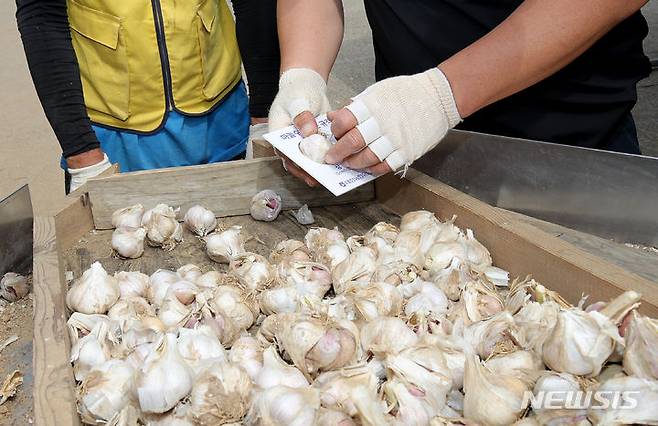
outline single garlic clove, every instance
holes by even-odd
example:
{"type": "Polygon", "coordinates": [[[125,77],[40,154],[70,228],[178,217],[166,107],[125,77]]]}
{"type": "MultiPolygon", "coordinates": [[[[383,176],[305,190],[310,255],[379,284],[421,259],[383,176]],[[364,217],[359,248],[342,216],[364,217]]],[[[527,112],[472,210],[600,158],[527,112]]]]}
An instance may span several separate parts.
{"type": "Polygon", "coordinates": [[[213,231],[217,226],[217,221],[214,213],[200,205],[195,205],[188,210],[184,216],[183,221],[188,230],[198,236],[202,237],[213,231]]]}
{"type": "Polygon", "coordinates": [[[137,374],[136,385],[138,399],[141,410],[146,413],[163,413],[173,408],[180,400],[188,395],[192,388],[193,382],[193,376],[185,361],[179,353],[175,334],[164,334],[160,339],[146,358],[143,366],[137,374]]]}
{"type": "Polygon", "coordinates": [[[195,423],[202,425],[240,423],[247,412],[251,403],[252,384],[249,377],[242,369],[235,365],[223,362],[217,362],[208,366],[196,379],[190,395],[190,411],[195,423]]]}
{"type": "Polygon", "coordinates": [[[322,135],[318,134],[313,134],[313,135],[303,138],[299,145],[300,151],[307,157],[313,161],[319,163],[325,163],[325,158],[327,153],[333,145],[329,140],[322,135]]]}
{"type": "Polygon", "coordinates": [[[252,199],[251,202],[250,214],[254,220],[269,222],[274,221],[278,216],[282,208],[282,199],[278,194],[271,190],[264,190],[255,195],[252,199]]]}
{"type": "Polygon", "coordinates": [[[68,291],[66,297],[67,306],[73,311],[89,314],[105,314],[113,304],[118,300],[120,293],[117,279],[107,274],[105,270],[99,262],[95,262],[83,273],[82,277],[75,281],[68,291]]]}
{"type": "Polygon", "coordinates": [[[29,285],[27,277],[21,275],[13,272],[7,272],[0,281],[0,297],[10,302],[14,302],[24,297],[29,291],[29,285]]]}
{"type": "Polygon", "coordinates": [[[144,228],[117,227],[113,232],[111,241],[112,247],[120,257],[128,259],[135,259],[141,257],[144,252],[144,240],[147,233],[144,228]]]}
{"type": "Polygon", "coordinates": [[[116,210],[112,215],[111,221],[114,228],[126,227],[133,228],[138,228],[142,226],[142,219],[144,212],[144,208],[141,204],[137,204],[132,206],[116,210]]]}
{"type": "Polygon", "coordinates": [[[88,424],[94,424],[105,423],[133,402],[135,370],[128,362],[116,359],[112,359],[91,369],[78,388],[78,406],[82,420],[88,424]]]}
{"type": "Polygon", "coordinates": [[[207,236],[203,239],[206,244],[206,251],[211,260],[220,263],[228,264],[238,256],[245,253],[244,240],[241,234],[241,226],[233,226],[226,230],[218,233],[214,233],[207,236]]]}

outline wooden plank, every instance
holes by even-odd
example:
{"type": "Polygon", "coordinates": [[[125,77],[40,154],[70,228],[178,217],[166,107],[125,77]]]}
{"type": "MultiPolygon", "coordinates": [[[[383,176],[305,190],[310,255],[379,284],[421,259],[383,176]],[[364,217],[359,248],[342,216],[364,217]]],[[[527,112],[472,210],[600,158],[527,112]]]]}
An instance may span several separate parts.
{"type": "Polygon", "coordinates": [[[259,139],[254,139],[252,142],[253,154],[253,158],[265,158],[272,157],[276,156],[273,146],[265,140],[259,139]]]}
{"type": "Polygon", "coordinates": [[[34,253],[33,276],[34,306],[34,333],[33,356],[34,378],[34,420],[37,425],[70,426],[80,424],[76,406],[74,380],[69,360],[70,343],[66,325],[65,291],[66,287],[56,245],[55,219],[51,217],[36,217],[34,225],[34,253]]]}
{"type": "Polygon", "coordinates": [[[139,202],[149,209],[159,203],[164,203],[181,208],[181,217],[193,204],[201,204],[210,209],[218,216],[248,215],[252,196],[265,189],[272,189],[282,197],[284,209],[298,208],[302,205],[319,206],[352,203],[374,199],[374,184],[365,185],[340,197],[336,197],[324,188],[310,188],[284,170],[280,160],[275,158],[256,159],[198,166],[163,169],[120,174],[109,177],[90,180],[87,185],[95,225],[97,229],[111,229],[111,215],[116,210],[139,202]]]}
{"type": "Polygon", "coordinates": [[[457,215],[457,226],[472,228],[478,239],[491,251],[495,264],[509,271],[514,276],[522,277],[530,274],[549,288],[556,290],[573,303],[577,302],[583,294],[590,295],[591,300],[607,300],[627,290],[636,290],[644,296],[641,311],[652,317],[658,317],[658,299],[657,284],[610,264],[528,224],[512,219],[495,208],[414,170],[409,170],[405,179],[390,175],[379,179],[376,184],[377,199],[394,212],[400,214],[419,209],[425,209],[435,212],[442,220],[457,215]]]}
{"type": "Polygon", "coordinates": [[[87,193],[69,199],[70,203],[55,215],[56,234],[58,249],[61,252],[71,246],[77,241],[86,233],[94,228],[93,219],[87,193]]]}
{"type": "Polygon", "coordinates": [[[643,249],[622,244],[583,232],[514,212],[502,210],[502,213],[522,222],[527,223],[553,236],[569,243],[591,254],[651,281],[658,283],[658,251],[643,249]]]}

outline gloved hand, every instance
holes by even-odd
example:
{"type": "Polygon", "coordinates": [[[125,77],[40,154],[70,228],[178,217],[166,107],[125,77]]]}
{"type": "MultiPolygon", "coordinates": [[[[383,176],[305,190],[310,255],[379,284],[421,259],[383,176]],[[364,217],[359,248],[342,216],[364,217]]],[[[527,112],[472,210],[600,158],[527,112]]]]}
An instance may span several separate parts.
{"type": "Polygon", "coordinates": [[[329,118],[332,122],[332,131],[339,141],[327,154],[326,161],[335,164],[339,163],[354,169],[364,169],[378,175],[387,173],[408,166],[439,143],[445,136],[448,130],[456,126],[461,120],[449,82],[441,70],[436,67],[420,74],[390,78],[372,85],[354,99],[352,104],[343,109],[330,113],[329,118]]]}
{"type": "Polygon", "coordinates": [[[70,192],[74,191],[84,184],[89,179],[97,176],[112,166],[106,154],[104,154],[103,160],[98,163],[85,167],[75,169],[71,168],[68,168],[68,172],[71,176],[70,188],[70,192]]]}
{"type": "MultiPolygon", "coordinates": [[[[294,124],[296,118],[303,113],[307,116],[313,118],[330,110],[330,104],[326,94],[327,86],[323,77],[312,69],[296,68],[285,71],[281,76],[279,83],[279,91],[272,104],[269,115],[269,128],[271,132],[294,124]]],[[[305,137],[317,132],[316,121],[306,119],[299,130],[305,137]]]]}

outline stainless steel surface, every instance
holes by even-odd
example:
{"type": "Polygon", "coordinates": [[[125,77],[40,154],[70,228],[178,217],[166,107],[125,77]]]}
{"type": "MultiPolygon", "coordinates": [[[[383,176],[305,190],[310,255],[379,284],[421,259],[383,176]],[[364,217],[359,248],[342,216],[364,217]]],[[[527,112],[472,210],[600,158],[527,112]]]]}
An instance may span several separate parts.
{"type": "Polygon", "coordinates": [[[33,245],[33,212],[29,190],[27,184],[0,202],[0,276],[9,271],[25,274],[29,273],[32,267],[33,245]]]}
{"type": "Polygon", "coordinates": [[[462,131],[451,131],[443,142],[413,165],[420,171],[490,204],[624,243],[628,242],[658,247],[658,158],[615,153],[462,131]]]}

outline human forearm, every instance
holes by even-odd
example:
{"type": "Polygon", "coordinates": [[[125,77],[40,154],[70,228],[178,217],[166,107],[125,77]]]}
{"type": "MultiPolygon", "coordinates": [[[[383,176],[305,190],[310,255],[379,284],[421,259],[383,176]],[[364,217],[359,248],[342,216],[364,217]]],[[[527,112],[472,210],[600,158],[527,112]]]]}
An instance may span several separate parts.
{"type": "MultiPolygon", "coordinates": [[[[17,0],[17,20],[30,70],[36,90],[46,115],[60,143],[65,157],[72,157],[92,151],[97,151],[80,157],[81,161],[78,167],[88,166],[88,161],[98,160],[99,143],[92,128],[85,107],[77,62],[71,41],[65,0],[17,0]]],[[[101,152],[100,160],[104,159],[101,152]]]]}
{"type": "Polygon", "coordinates": [[[294,68],[309,68],[315,71],[327,80],[339,50],[343,36],[343,9],[341,0],[278,0],[278,6],[277,10],[279,39],[281,51],[281,67],[282,71],[294,68]]]}
{"type": "Polygon", "coordinates": [[[486,36],[442,63],[439,67],[446,75],[450,81],[461,116],[465,117],[490,104],[520,91],[550,76],[574,60],[617,24],[641,8],[647,0],[631,0],[623,2],[616,0],[584,0],[577,2],[570,0],[526,0],[512,15],[486,36]]]}

